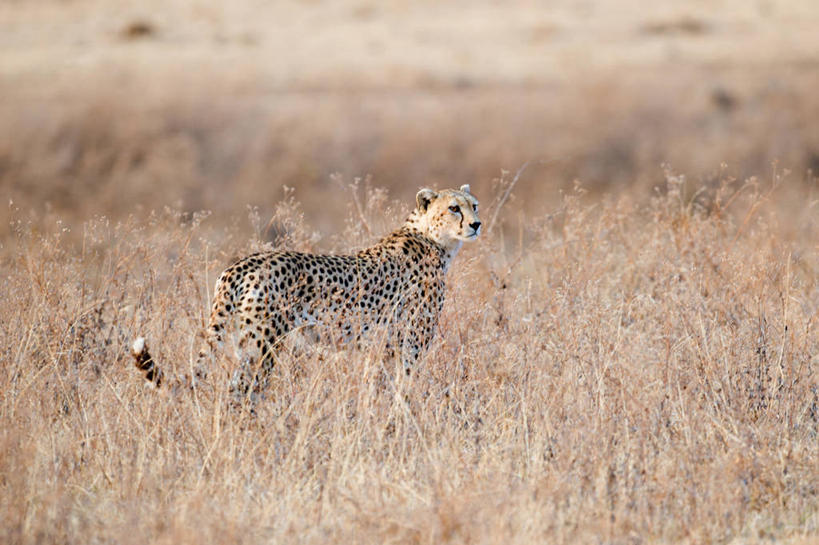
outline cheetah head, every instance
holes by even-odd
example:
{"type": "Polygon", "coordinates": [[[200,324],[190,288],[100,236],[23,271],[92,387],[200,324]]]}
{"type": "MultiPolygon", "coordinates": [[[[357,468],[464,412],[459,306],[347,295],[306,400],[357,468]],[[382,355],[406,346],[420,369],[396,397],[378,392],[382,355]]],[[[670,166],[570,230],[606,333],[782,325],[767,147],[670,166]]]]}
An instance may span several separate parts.
{"type": "Polygon", "coordinates": [[[478,216],[478,200],[471,194],[469,185],[462,185],[459,190],[449,189],[437,191],[426,188],[419,191],[416,197],[417,206],[410,217],[409,222],[426,235],[446,248],[459,247],[462,242],[473,240],[479,235],[482,224],[478,216]]]}

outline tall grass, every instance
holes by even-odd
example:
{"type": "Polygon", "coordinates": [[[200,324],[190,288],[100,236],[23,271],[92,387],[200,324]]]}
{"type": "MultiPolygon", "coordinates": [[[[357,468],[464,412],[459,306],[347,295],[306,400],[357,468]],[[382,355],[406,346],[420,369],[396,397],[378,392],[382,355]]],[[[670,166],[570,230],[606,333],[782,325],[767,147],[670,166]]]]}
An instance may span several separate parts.
{"type": "MultiPolygon", "coordinates": [[[[212,229],[206,216],[163,211],[117,223],[101,218],[68,229],[54,219],[14,213],[13,231],[0,252],[3,275],[0,330],[0,541],[7,543],[65,542],[534,543],[747,542],[779,537],[807,543],[819,535],[819,334],[819,224],[815,192],[808,186],[774,181],[727,182],[701,191],[671,173],[652,197],[632,191],[592,200],[578,188],[547,216],[522,218],[508,201],[497,226],[461,253],[450,272],[448,296],[436,341],[408,378],[371,351],[283,357],[264,400],[253,413],[229,408],[226,381],[212,390],[154,390],[145,387],[126,352],[134,335],[145,334],[169,373],[187,372],[208,310],[208,289],[228,260],[265,244],[240,226],[212,229]]],[[[252,213],[255,229],[281,247],[343,251],[378,239],[406,209],[379,191],[359,187],[342,237],[322,237],[311,230],[293,199],[283,201],[269,229],[252,213]]]]}

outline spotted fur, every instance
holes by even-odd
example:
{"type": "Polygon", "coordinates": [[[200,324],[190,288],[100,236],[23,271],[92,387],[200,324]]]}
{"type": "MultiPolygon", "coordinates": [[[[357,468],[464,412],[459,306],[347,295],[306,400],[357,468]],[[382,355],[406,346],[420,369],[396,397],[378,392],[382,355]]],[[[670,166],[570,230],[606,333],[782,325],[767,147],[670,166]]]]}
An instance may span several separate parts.
{"type": "MultiPolygon", "coordinates": [[[[239,334],[238,354],[241,368],[234,377],[232,386],[246,390],[252,379],[257,387],[274,363],[276,350],[289,335],[298,332],[315,341],[338,345],[369,338],[381,338],[388,350],[398,355],[407,371],[432,341],[444,300],[444,276],[463,242],[475,239],[480,231],[477,200],[466,184],[458,190],[420,190],[416,197],[416,207],[402,226],[371,247],[352,255],[319,255],[295,252],[269,252],[252,254],[230,265],[217,279],[209,322],[195,369],[204,370],[205,360],[223,345],[229,326],[235,325],[239,334]]],[[[145,373],[146,379],[159,386],[164,376],[149,353],[144,339],[139,337],[132,348],[137,367],[145,373]]]]}

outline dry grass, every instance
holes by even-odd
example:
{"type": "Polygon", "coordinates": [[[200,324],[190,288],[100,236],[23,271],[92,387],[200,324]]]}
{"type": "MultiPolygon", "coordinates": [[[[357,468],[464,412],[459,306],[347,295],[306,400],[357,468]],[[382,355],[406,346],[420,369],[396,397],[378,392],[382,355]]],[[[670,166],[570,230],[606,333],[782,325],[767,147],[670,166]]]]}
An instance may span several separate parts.
{"type": "Polygon", "coordinates": [[[146,0],[132,6],[106,0],[25,0],[0,3],[0,350],[0,542],[601,543],[816,542],[819,537],[819,219],[815,173],[819,171],[818,3],[813,0],[689,2],[658,1],[448,2],[146,0]],[[411,377],[399,376],[373,352],[284,359],[256,416],[228,409],[224,382],[213,391],[158,393],[144,388],[126,353],[135,334],[144,334],[168,369],[182,374],[195,353],[215,275],[232,259],[267,243],[295,249],[345,251],[368,243],[400,222],[418,186],[473,186],[489,221],[510,181],[492,179],[531,160],[491,230],[460,255],[453,268],[439,337],[411,377]],[[369,175],[382,192],[342,181],[369,175]],[[689,182],[662,170],[663,163],[689,175],[689,182]],[[771,163],[793,169],[784,180],[771,163]]]}
{"type": "MultiPolygon", "coordinates": [[[[217,218],[231,217],[250,203],[268,214],[286,186],[293,187],[315,227],[329,233],[343,214],[343,203],[328,203],[322,197],[330,189],[329,176],[336,171],[348,178],[370,175],[399,198],[408,199],[424,184],[456,187],[466,182],[485,194],[498,173],[534,159],[547,161],[528,170],[516,205],[535,215],[557,206],[557,189],[571,190],[574,178],[596,193],[635,184],[646,191],[663,182],[661,164],[667,163],[697,182],[718,181],[721,162],[738,180],[765,173],[774,159],[793,170],[796,180],[819,171],[819,72],[815,53],[819,48],[819,4],[812,0],[768,0],[749,6],[742,0],[706,3],[560,0],[553,2],[392,2],[388,5],[360,0],[293,2],[236,1],[225,7],[189,0],[148,0],[130,8],[103,0],[32,0],[0,4],[0,193],[26,210],[50,208],[75,225],[100,213],[117,220],[127,218],[137,204],[156,209],[168,204],[185,211],[212,210],[217,218]]],[[[0,212],[0,230],[10,217],[4,204],[0,212]]]]}
{"type": "MultiPolygon", "coordinates": [[[[370,352],[348,353],[322,361],[307,357],[285,360],[256,416],[228,408],[225,391],[160,393],[144,387],[127,356],[128,341],[137,331],[148,335],[168,369],[185,372],[207,309],[205,291],[231,254],[258,246],[235,229],[210,231],[207,220],[166,212],[117,224],[101,218],[84,224],[79,244],[58,226],[37,233],[21,218],[3,251],[0,432],[0,540],[7,543],[68,542],[531,543],[751,542],[775,537],[805,543],[819,536],[819,343],[816,320],[819,309],[819,227],[815,189],[784,182],[727,183],[705,195],[669,173],[666,184],[651,200],[629,192],[593,203],[575,191],[547,216],[521,220],[519,228],[497,228],[464,251],[455,264],[439,337],[412,376],[405,378],[370,352]]],[[[326,241],[311,235],[293,201],[283,202],[277,220],[292,247],[342,249],[372,239],[363,225],[382,232],[389,202],[384,193],[358,188],[363,216],[352,207],[345,237],[326,241]]],[[[486,195],[485,217],[494,212],[486,195]]]]}

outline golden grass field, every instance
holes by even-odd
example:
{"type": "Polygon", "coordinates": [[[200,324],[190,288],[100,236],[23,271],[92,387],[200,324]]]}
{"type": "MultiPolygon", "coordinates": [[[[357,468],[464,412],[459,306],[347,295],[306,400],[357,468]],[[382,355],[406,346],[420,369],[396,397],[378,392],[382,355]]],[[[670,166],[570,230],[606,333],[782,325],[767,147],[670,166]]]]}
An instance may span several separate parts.
{"type": "Polygon", "coordinates": [[[299,2],[151,0],[129,6],[94,0],[11,0],[0,5],[0,272],[0,543],[816,543],[819,539],[819,153],[819,5],[811,1],[636,2],[558,1],[544,9],[534,2],[299,2]],[[467,182],[481,200],[486,232],[462,251],[449,274],[448,295],[436,341],[408,378],[374,349],[326,356],[282,355],[265,399],[250,414],[229,404],[226,380],[210,390],[147,389],[127,354],[133,337],[144,334],[168,373],[186,373],[195,354],[215,277],[232,259],[264,247],[343,253],[372,243],[403,221],[419,186],[456,187],[467,182]]]}

